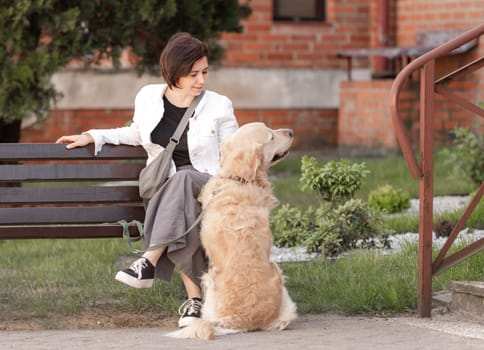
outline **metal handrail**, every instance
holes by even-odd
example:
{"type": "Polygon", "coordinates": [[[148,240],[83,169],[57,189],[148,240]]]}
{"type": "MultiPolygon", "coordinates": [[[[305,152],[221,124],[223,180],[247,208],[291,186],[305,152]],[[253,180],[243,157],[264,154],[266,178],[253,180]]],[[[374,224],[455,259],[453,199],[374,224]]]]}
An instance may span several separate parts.
{"type": "Polygon", "coordinates": [[[483,66],[483,59],[478,59],[467,65],[462,67],[435,82],[435,65],[436,59],[447,54],[466,43],[474,40],[484,34],[484,23],[461,34],[454,39],[449,41],[417,58],[402,69],[393,82],[391,93],[391,113],[396,135],[412,176],[420,181],[419,196],[419,234],[418,267],[417,310],[420,316],[430,317],[431,313],[432,278],[438,273],[447,269],[466,258],[484,249],[484,239],[466,247],[448,257],[445,257],[448,249],[458,234],[461,227],[475,207],[479,201],[484,191],[484,182],[480,187],[476,195],[467,208],[464,214],[452,231],[450,236],[436,260],[432,264],[432,228],[433,206],[433,174],[434,100],[437,93],[473,112],[484,117],[482,109],[470,102],[444,88],[445,83],[456,77],[475,71],[483,66]],[[405,82],[416,70],[420,70],[420,165],[418,164],[410,143],[407,132],[399,113],[399,95],[405,82]]]}
{"type": "Polygon", "coordinates": [[[413,178],[417,179],[423,176],[422,170],[418,164],[410,143],[407,131],[400,116],[398,111],[399,103],[399,94],[405,82],[411,75],[415,71],[421,68],[429,62],[447,54],[469,41],[479,36],[484,34],[484,23],[464,32],[455,38],[440,46],[420,56],[404,67],[394,80],[391,90],[391,102],[390,106],[393,125],[396,131],[396,135],[412,176],[413,178]]]}

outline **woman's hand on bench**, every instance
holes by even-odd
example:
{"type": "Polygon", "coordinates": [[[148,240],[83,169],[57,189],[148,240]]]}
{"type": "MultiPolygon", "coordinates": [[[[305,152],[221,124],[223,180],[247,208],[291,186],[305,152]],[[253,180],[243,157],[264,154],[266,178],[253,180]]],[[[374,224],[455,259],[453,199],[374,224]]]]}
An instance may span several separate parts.
{"type": "Polygon", "coordinates": [[[66,146],[67,149],[70,149],[78,147],[82,147],[94,142],[94,141],[93,137],[89,134],[87,133],[83,133],[85,134],[75,135],[69,135],[60,137],[56,142],[57,143],[69,143],[66,146]]]}

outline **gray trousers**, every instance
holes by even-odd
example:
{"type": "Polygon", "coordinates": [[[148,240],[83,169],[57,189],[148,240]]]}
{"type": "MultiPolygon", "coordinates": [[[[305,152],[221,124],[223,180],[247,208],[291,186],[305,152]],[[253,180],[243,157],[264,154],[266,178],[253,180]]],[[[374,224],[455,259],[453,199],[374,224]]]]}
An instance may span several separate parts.
{"type": "Polygon", "coordinates": [[[181,169],[169,178],[165,183],[145,205],[146,211],[144,226],[144,235],[142,249],[144,250],[154,246],[166,246],[165,251],[159,260],[155,268],[155,277],[165,280],[170,280],[175,266],[184,273],[196,284],[200,287],[202,274],[206,270],[208,262],[200,243],[200,224],[193,228],[190,232],[186,233],[187,229],[194,223],[201,211],[201,206],[197,199],[201,189],[211,176],[191,169],[181,169]]]}

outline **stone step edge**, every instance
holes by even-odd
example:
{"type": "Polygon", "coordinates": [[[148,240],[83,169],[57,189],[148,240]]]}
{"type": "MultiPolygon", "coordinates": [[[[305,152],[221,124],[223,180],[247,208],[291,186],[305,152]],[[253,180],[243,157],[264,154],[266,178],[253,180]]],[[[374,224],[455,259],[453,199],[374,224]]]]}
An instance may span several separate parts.
{"type": "Polygon", "coordinates": [[[480,281],[449,281],[448,284],[448,289],[454,293],[459,293],[468,294],[480,297],[484,297],[484,282],[480,281]]]}

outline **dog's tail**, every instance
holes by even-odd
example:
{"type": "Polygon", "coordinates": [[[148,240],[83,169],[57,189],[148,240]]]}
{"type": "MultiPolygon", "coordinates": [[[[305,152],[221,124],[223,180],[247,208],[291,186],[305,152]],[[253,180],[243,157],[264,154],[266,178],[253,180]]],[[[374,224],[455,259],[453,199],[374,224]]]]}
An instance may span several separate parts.
{"type": "Polygon", "coordinates": [[[215,333],[213,327],[209,321],[200,319],[196,319],[187,326],[179,330],[171,332],[165,335],[174,338],[196,338],[206,340],[211,340],[215,339],[215,333]]]}

